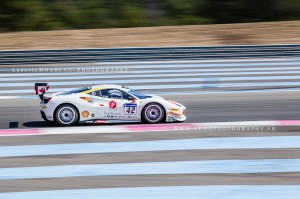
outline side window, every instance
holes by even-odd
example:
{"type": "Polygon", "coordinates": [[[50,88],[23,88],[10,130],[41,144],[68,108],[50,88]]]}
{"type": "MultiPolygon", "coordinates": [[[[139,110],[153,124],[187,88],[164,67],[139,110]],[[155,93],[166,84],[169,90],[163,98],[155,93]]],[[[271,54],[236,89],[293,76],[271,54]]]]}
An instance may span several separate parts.
{"type": "Polygon", "coordinates": [[[128,100],[134,98],[132,96],[127,93],[123,91],[121,91],[122,93],[123,99],[127,99],[128,100]]]}
{"type": "Polygon", "coordinates": [[[93,91],[89,93],[87,93],[93,96],[97,96],[101,97],[101,92],[99,91],[93,91]]]}
{"type": "Polygon", "coordinates": [[[116,89],[103,89],[105,90],[101,90],[101,93],[102,97],[116,99],[122,99],[122,95],[121,91],[120,91],[116,89]]]}

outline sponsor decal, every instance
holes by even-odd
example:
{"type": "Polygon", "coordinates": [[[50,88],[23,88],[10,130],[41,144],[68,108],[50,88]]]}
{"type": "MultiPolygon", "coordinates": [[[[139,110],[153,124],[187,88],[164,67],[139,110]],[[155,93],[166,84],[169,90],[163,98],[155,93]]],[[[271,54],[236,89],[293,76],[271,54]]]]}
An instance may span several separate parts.
{"type": "Polygon", "coordinates": [[[89,112],[87,111],[83,111],[82,114],[83,117],[86,118],[89,116],[89,112]]]}
{"type": "Polygon", "coordinates": [[[137,104],[133,103],[128,103],[124,104],[124,114],[127,115],[136,115],[137,113],[137,104]]]}
{"type": "Polygon", "coordinates": [[[121,115],[121,113],[117,112],[108,111],[110,112],[104,111],[104,115],[121,115]]]}
{"type": "Polygon", "coordinates": [[[125,102],[124,107],[137,107],[137,104],[133,103],[126,103],[125,102]]]}
{"type": "Polygon", "coordinates": [[[93,113],[92,112],[91,117],[94,117],[96,115],[93,113]]]}
{"type": "Polygon", "coordinates": [[[122,113],[110,111],[106,112],[108,111],[104,111],[104,117],[107,118],[121,118],[122,114],[122,113]]]}
{"type": "Polygon", "coordinates": [[[92,121],[85,121],[85,123],[95,123],[92,121]]]}
{"type": "Polygon", "coordinates": [[[106,120],[97,120],[93,123],[96,124],[101,124],[108,123],[108,121],[106,120]]]}
{"type": "Polygon", "coordinates": [[[110,101],[109,106],[110,108],[115,109],[117,107],[117,103],[114,101],[110,101]]]}

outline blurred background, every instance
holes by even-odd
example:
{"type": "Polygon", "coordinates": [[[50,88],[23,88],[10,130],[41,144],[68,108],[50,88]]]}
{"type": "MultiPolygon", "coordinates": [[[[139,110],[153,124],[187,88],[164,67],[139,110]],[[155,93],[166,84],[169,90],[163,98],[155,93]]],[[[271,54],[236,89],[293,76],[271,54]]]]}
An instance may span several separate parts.
{"type": "Polygon", "coordinates": [[[259,0],[111,0],[109,1],[103,0],[27,0],[2,0],[0,3],[0,32],[21,31],[53,30],[70,29],[85,29],[110,28],[131,27],[183,25],[208,24],[233,23],[258,22],[292,20],[300,19],[300,2],[296,0],[267,0],[263,1],[259,0]]]}
{"type": "Polygon", "coordinates": [[[268,0],[264,1],[252,0],[146,0],[113,0],[109,1],[101,0],[88,0],[84,1],[78,0],[1,0],[0,5],[0,32],[5,33],[0,35],[0,49],[29,49],[86,48],[111,47],[158,46],[190,46],[248,44],[271,44],[294,43],[299,42],[299,35],[300,27],[298,19],[300,18],[300,2],[296,0],[268,0]],[[19,31],[27,32],[16,33],[19,31]]]}
{"type": "Polygon", "coordinates": [[[17,49],[50,49],[73,48],[96,48],[119,47],[172,46],[199,46],[248,44],[292,44],[300,42],[299,36],[300,26],[300,3],[296,0],[289,0],[285,1],[275,0],[260,1],[256,0],[166,0],[146,0],[142,1],[136,0],[114,0],[110,1],[100,0],[88,0],[84,1],[76,0],[30,0],[26,1],[18,0],[2,0],[0,4],[0,49],[4,50],[17,49]]]}

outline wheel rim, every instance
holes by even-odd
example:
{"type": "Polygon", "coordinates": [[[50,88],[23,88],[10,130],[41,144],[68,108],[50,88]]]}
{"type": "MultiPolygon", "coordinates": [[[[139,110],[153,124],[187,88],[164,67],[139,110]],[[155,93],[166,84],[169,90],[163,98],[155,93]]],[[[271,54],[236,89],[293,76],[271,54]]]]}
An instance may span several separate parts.
{"type": "Polygon", "coordinates": [[[61,123],[66,124],[72,124],[70,123],[74,122],[75,118],[75,112],[72,108],[68,107],[63,107],[65,108],[61,108],[58,113],[58,119],[59,119],[61,123]]]}
{"type": "Polygon", "coordinates": [[[145,116],[147,119],[148,120],[152,122],[157,122],[161,120],[163,111],[161,107],[157,105],[152,105],[148,107],[147,107],[145,111],[145,116]]]}

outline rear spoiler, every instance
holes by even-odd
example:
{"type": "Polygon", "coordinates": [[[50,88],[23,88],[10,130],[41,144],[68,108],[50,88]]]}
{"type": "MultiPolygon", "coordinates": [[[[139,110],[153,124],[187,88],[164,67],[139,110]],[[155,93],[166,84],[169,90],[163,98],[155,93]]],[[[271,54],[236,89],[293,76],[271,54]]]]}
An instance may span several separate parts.
{"type": "Polygon", "coordinates": [[[35,83],[35,89],[36,95],[39,95],[40,99],[43,100],[43,96],[45,93],[49,88],[48,83],[35,83]]]}

